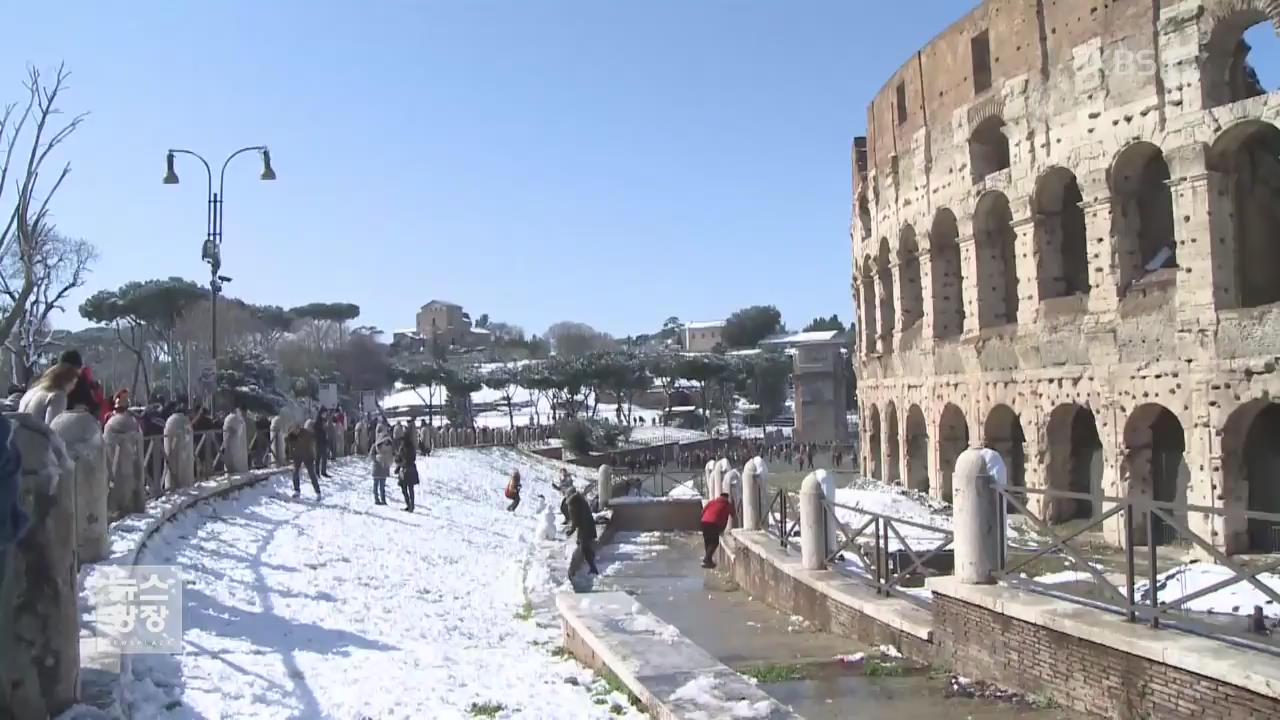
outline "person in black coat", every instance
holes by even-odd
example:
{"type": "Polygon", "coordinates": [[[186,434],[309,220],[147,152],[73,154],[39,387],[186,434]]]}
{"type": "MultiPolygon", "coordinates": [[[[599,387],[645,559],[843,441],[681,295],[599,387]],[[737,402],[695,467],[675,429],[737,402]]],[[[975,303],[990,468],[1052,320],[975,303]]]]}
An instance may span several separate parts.
{"type": "Polygon", "coordinates": [[[404,510],[408,512],[413,512],[415,505],[415,487],[419,481],[418,473],[416,467],[416,444],[412,433],[407,432],[401,437],[397,455],[397,469],[398,481],[406,506],[404,510]]]}
{"type": "Polygon", "coordinates": [[[592,574],[599,574],[595,561],[594,541],[597,537],[594,517],[587,499],[574,487],[566,499],[567,510],[571,521],[571,526],[567,534],[572,537],[576,534],[578,547],[592,574]]]}

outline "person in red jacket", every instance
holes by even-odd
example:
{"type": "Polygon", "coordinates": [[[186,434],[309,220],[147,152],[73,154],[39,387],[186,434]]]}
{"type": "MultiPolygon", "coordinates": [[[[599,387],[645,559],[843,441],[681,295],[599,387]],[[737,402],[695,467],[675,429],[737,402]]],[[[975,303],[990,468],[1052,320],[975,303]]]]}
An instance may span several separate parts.
{"type": "Polygon", "coordinates": [[[702,565],[703,569],[716,567],[714,560],[715,553],[719,546],[721,536],[734,514],[734,510],[728,493],[721,493],[719,497],[713,499],[704,508],[701,518],[701,528],[704,539],[705,555],[702,565]]]}

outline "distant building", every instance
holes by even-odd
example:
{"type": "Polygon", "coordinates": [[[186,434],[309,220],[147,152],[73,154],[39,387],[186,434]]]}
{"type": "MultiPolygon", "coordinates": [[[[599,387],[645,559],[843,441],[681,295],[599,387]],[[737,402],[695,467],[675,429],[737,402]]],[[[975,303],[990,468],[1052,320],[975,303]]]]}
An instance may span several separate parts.
{"type": "Polygon", "coordinates": [[[416,318],[416,333],[425,343],[427,352],[435,352],[436,347],[443,353],[448,353],[450,348],[466,349],[475,348],[489,348],[492,344],[492,335],[487,330],[474,328],[470,317],[460,305],[440,300],[433,300],[421,307],[416,318]]]}
{"type": "Polygon", "coordinates": [[[794,368],[793,372],[795,420],[793,436],[797,442],[828,444],[844,444],[850,442],[846,398],[844,358],[845,342],[843,335],[836,333],[832,338],[801,343],[794,346],[794,368]]]}
{"type": "Polygon", "coordinates": [[[825,331],[816,331],[789,333],[781,333],[770,336],[759,342],[757,347],[763,350],[786,350],[812,343],[840,343],[847,344],[847,334],[834,330],[825,331]]]}
{"type": "Polygon", "coordinates": [[[722,342],[725,321],[710,321],[708,322],[691,322],[686,324],[684,328],[685,338],[684,346],[688,352],[709,352],[722,342]]]}

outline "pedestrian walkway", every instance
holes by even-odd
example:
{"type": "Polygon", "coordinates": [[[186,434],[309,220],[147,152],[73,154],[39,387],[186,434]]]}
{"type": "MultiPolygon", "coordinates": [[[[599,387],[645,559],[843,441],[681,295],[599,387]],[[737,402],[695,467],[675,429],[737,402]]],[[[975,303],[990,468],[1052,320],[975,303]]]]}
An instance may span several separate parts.
{"type": "Polygon", "coordinates": [[[1078,717],[1061,711],[1042,711],[990,701],[944,697],[946,677],[929,674],[928,670],[906,672],[900,676],[870,676],[856,665],[838,662],[836,656],[878,651],[854,640],[815,630],[800,618],[790,617],[746,595],[723,573],[701,569],[702,537],[693,533],[618,533],[611,544],[600,549],[599,562],[602,574],[594,583],[597,590],[620,590],[633,595],[649,610],[726,665],[761,679],[758,687],[809,720],[822,720],[855,717],[861,720],[902,720],[906,718],[928,718],[932,720],[996,720],[1019,717],[1052,720],[1078,717]]]}

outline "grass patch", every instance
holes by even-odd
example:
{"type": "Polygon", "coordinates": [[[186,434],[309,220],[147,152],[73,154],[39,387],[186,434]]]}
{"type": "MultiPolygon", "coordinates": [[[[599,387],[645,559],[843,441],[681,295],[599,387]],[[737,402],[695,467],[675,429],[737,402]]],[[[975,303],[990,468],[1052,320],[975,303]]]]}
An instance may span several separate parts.
{"type": "Polygon", "coordinates": [[[745,668],[740,673],[762,683],[771,683],[798,680],[806,677],[804,665],[792,664],[772,663],[745,668]]]}
{"type": "Polygon", "coordinates": [[[571,659],[573,656],[569,649],[563,646],[559,646],[552,649],[549,653],[554,657],[560,659],[571,659]]]}
{"type": "Polygon", "coordinates": [[[1028,703],[1034,708],[1040,710],[1049,710],[1056,709],[1060,706],[1055,699],[1050,695],[1046,693],[1035,693],[1027,696],[1028,703]]]}
{"type": "Polygon", "coordinates": [[[516,612],[514,616],[516,620],[527,621],[533,617],[533,607],[531,601],[526,599],[520,610],[516,612]]]}
{"type": "Polygon", "coordinates": [[[875,677],[894,677],[906,674],[906,667],[901,663],[889,661],[877,658],[867,658],[864,662],[864,672],[866,676],[875,677]]]}
{"type": "Polygon", "coordinates": [[[618,693],[631,698],[632,696],[630,691],[624,683],[611,671],[607,668],[601,668],[597,673],[598,677],[602,680],[608,690],[600,694],[614,693],[618,693]]]}
{"type": "Polygon", "coordinates": [[[473,702],[467,708],[468,713],[473,717],[490,718],[496,717],[498,713],[506,709],[505,705],[500,703],[492,702],[477,703],[473,702]]]}

